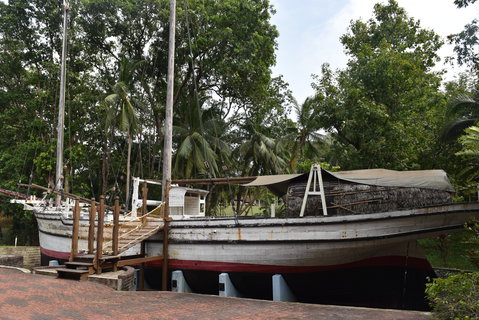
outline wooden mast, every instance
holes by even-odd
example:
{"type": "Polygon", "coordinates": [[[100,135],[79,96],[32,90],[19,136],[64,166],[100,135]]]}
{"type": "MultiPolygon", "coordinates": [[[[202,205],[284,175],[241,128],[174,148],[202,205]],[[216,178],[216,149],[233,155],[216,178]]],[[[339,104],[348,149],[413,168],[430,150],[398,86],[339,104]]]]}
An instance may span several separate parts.
{"type": "MultiPolygon", "coordinates": [[[[61,191],[63,188],[63,160],[64,138],[64,123],[65,101],[66,77],[66,66],[67,44],[67,29],[69,6],[68,0],[63,0],[63,33],[62,50],[61,63],[60,86],[59,106],[57,130],[57,149],[56,166],[55,187],[57,191],[61,191]]],[[[61,201],[61,194],[57,194],[56,199],[56,205],[60,207],[61,201]]]]}
{"type": "Polygon", "coordinates": [[[169,193],[171,182],[172,143],[173,107],[174,75],[175,34],[176,22],[176,0],[170,0],[170,14],[169,37],[168,65],[167,82],[167,96],[165,122],[165,133],[163,153],[163,169],[162,192],[162,197],[165,204],[164,218],[165,220],[163,232],[163,253],[162,276],[162,290],[167,290],[168,270],[168,254],[169,202],[169,193]]]}

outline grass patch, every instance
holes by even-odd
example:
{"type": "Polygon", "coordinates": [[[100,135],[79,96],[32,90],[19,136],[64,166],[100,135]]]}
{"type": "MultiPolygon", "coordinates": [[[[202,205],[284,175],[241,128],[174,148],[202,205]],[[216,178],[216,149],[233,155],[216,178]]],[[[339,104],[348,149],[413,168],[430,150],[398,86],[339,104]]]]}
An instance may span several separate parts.
{"type": "Polygon", "coordinates": [[[479,271],[479,268],[469,260],[469,253],[472,249],[471,244],[466,242],[468,235],[467,231],[457,231],[447,235],[439,237],[418,240],[419,243],[424,250],[427,258],[433,267],[438,268],[448,268],[464,270],[472,270],[479,271]]]}

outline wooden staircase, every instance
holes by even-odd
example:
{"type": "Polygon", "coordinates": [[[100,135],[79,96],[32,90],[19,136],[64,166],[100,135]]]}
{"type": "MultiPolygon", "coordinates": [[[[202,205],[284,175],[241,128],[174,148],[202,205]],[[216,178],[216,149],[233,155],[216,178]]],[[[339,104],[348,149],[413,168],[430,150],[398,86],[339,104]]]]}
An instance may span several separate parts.
{"type": "MultiPolygon", "coordinates": [[[[140,243],[151,236],[163,229],[164,223],[162,218],[153,216],[144,216],[140,218],[139,217],[140,221],[136,221],[126,222],[120,227],[120,233],[118,239],[118,254],[121,254],[127,250],[140,243]]],[[[103,254],[113,254],[113,240],[106,243],[103,249],[103,254]]]]}
{"type": "Polygon", "coordinates": [[[91,262],[71,261],[73,262],[65,262],[65,268],[58,268],[57,273],[59,278],[72,279],[81,280],[85,280],[89,277],[87,276],[95,273],[94,264],[91,262]]]}
{"type": "Polygon", "coordinates": [[[162,259],[162,256],[146,257],[143,251],[140,255],[128,256],[122,256],[122,253],[136,245],[141,243],[146,239],[163,229],[164,225],[164,220],[162,216],[164,208],[163,204],[140,217],[133,219],[125,220],[120,223],[119,218],[119,207],[117,200],[113,212],[114,217],[112,225],[104,226],[104,218],[105,208],[101,204],[98,209],[98,218],[96,226],[97,231],[96,240],[96,248],[94,248],[94,229],[91,225],[95,226],[95,221],[96,207],[92,206],[90,217],[90,224],[88,237],[89,241],[89,252],[86,254],[78,254],[79,207],[75,206],[72,242],[72,249],[70,261],[65,263],[65,265],[57,269],[58,278],[82,280],[87,279],[90,274],[99,274],[105,270],[109,270],[116,271],[118,266],[124,266],[130,264],[135,264],[158,260],[162,259]],[[111,240],[103,244],[103,238],[104,234],[112,234],[111,240]]]}

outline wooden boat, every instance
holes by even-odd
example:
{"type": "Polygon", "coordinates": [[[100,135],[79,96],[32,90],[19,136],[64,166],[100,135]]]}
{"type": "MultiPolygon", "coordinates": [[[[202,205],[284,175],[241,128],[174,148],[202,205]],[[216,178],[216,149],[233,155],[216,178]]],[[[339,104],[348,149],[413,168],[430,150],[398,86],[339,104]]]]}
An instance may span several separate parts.
{"type": "MultiPolygon", "coordinates": [[[[362,297],[364,292],[375,292],[379,298],[390,297],[386,306],[399,307],[399,301],[415,308],[425,308],[422,296],[426,278],[435,275],[415,241],[419,239],[444,234],[463,227],[466,222],[479,217],[479,203],[449,203],[451,187],[444,172],[438,170],[409,172],[362,170],[358,171],[331,173],[323,170],[320,179],[327,193],[312,195],[305,202],[304,216],[291,211],[288,217],[207,217],[203,210],[206,191],[182,187],[172,187],[170,205],[169,258],[168,265],[170,270],[183,270],[191,286],[198,292],[217,293],[217,278],[219,273],[230,272],[236,284],[251,297],[270,298],[271,274],[283,274],[303,302],[331,302],[347,304],[357,304],[351,296],[362,297]],[[411,194],[418,199],[418,192],[429,194],[415,201],[422,203],[429,201],[429,205],[418,208],[401,208],[402,196],[411,194]],[[379,290],[374,283],[386,277],[388,285],[379,290]],[[409,298],[402,297],[404,288],[409,288],[409,298]],[[359,175],[370,177],[367,185],[359,175]],[[388,199],[378,202],[378,194],[388,199]],[[389,211],[381,211],[381,207],[394,208],[389,211]],[[383,294],[392,288],[395,293],[383,294]],[[351,184],[356,184],[355,190],[351,192],[351,184]],[[322,208],[322,202],[323,197],[327,208],[322,208]],[[343,279],[353,283],[349,287],[343,279]]],[[[46,265],[50,259],[68,259],[71,251],[72,218],[71,205],[66,204],[61,210],[52,204],[46,207],[44,201],[26,200],[25,209],[34,211],[39,227],[42,260],[46,265]]],[[[267,186],[277,194],[295,197],[298,185],[303,185],[303,194],[306,180],[314,181],[315,171],[307,175],[260,176],[247,186],[267,186]]],[[[144,240],[147,256],[163,255],[162,218],[150,216],[146,226],[151,234],[141,236],[123,251],[122,255],[134,255],[140,253],[140,243],[144,240]]],[[[152,287],[159,287],[161,260],[148,263],[147,279],[152,287]]],[[[85,204],[82,210],[79,249],[87,250],[88,208],[85,204]]],[[[134,178],[133,209],[143,202],[137,191],[142,180],[134,178]]],[[[134,214],[121,217],[125,226],[138,224],[139,217],[134,214]]],[[[112,236],[108,228],[104,235],[107,242],[112,236]]],[[[147,200],[150,205],[159,205],[161,201],[147,200]]],[[[107,225],[112,219],[108,213],[105,219],[107,225]]],[[[297,208],[289,202],[291,208],[297,208]]]]}
{"type": "MultiPolygon", "coordinates": [[[[452,191],[443,174],[436,171],[426,175],[405,173],[380,174],[376,171],[325,173],[332,180],[345,181],[353,190],[346,192],[335,187],[333,183],[323,185],[322,171],[313,166],[304,188],[304,196],[297,197],[297,183],[307,176],[299,175],[259,177],[249,186],[267,185],[275,194],[289,193],[289,217],[205,217],[201,205],[203,190],[172,187],[173,193],[163,192],[170,200],[171,216],[156,216],[163,206],[162,201],[138,201],[139,178],[134,188],[132,213],[122,215],[123,232],[120,231],[120,255],[133,255],[144,250],[148,256],[163,255],[163,240],[170,239],[168,260],[150,262],[147,279],[152,287],[159,287],[160,279],[166,284],[166,268],[183,270],[190,285],[197,292],[218,293],[218,273],[229,272],[233,282],[246,297],[271,298],[271,275],[278,273],[283,275],[299,301],[425,309],[423,296],[426,278],[433,275],[432,269],[425,259],[415,241],[421,238],[442,234],[461,227],[470,219],[478,217],[479,207],[477,203],[461,204],[441,203],[443,197],[423,196],[422,189],[435,189],[442,194],[452,191]],[[409,208],[398,205],[401,194],[393,195],[398,187],[405,196],[430,200],[420,208],[409,208]],[[136,210],[142,202],[144,216],[138,218],[136,210]],[[146,214],[145,207],[154,203],[159,206],[146,214]],[[169,227],[161,231],[165,223],[169,223],[169,227]],[[194,205],[196,211],[188,210],[194,205]],[[178,198],[172,196],[176,191],[178,198]]],[[[52,259],[66,260],[72,252],[73,216],[73,204],[57,195],[55,203],[42,199],[16,200],[24,204],[26,210],[32,210],[37,218],[43,264],[52,259]]],[[[174,49],[175,1],[171,0],[170,39],[163,177],[163,190],[170,190],[174,49]]],[[[57,153],[56,191],[63,189],[63,116],[64,110],[66,32],[68,4],[65,0],[64,27],[57,153]]],[[[78,247],[80,251],[89,249],[91,230],[100,225],[101,220],[91,222],[88,205],[79,206],[80,224],[78,247]]],[[[109,250],[114,246],[109,242],[114,231],[108,225],[112,220],[111,212],[105,216],[106,229],[102,235],[108,243],[103,249],[109,250]]]]}

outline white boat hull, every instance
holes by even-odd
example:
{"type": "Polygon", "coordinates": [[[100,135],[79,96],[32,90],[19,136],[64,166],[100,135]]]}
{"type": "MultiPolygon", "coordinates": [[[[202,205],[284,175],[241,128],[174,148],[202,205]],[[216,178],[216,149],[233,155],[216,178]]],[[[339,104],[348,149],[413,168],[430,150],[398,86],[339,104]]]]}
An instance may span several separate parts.
{"type": "MultiPolygon", "coordinates": [[[[169,254],[170,266],[174,268],[225,271],[269,272],[273,270],[318,270],[332,266],[347,265],[355,262],[380,256],[384,256],[384,252],[390,252],[392,256],[405,255],[389,249],[410,241],[445,233],[463,226],[465,222],[479,216],[479,204],[454,204],[428,208],[382,213],[333,217],[275,218],[250,218],[246,219],[222,218],[181,219],[171,221],[169,254]]],[[[40,244],[43,253],[53,258],[67,259],[71,246],[71,219],[61,217],[58,211],[44,211],[36,214],[40,233],[40,244]]],[[[147,240],[146,250],[148,255],[162,255],[161,232],[147,240]]],[[[80,239],[78,248],[85,250],[87,244],[85,239],[80,239]]],[[[129,250],[129,254],[139,253],[139,245],[129,250]]]]}
{"type": "MultiPolygon", "coordinates": [[[[415,240],[445,233],[462,228],[465,222],[479,217],[479,203],[445,205],[428,208],[359,215],[293,218],[186,218],[170,221],[169,270],[181,270],[196,293],[218,294],[218,273],[228,272],[235,285],[250,298],[271,299],[271,275],[282,274],[300,301],[307,302],[395,308],[428,309],[424,297],[424,287],[428,278],[434,277],[434,273],[415,240]]],[[[59,212],[52,209],[36,212],[40,235],[40,241],[43,263],[47,264],[50,259],[66,259],[70,256],[72,218],[63,218],[59,212]]],[[[162,261],[146,263],[146,280],[153,288],[160,287],[162,261]]],[[[162,232],[146,239],[146,251],[149,256],[162,254],[162,232]]],[[[79,250],[86,250],[86,237],[79,240],[79,250]]],[[[137,245],[125,254],[137,254],[141,248],[137,245]]]]}

